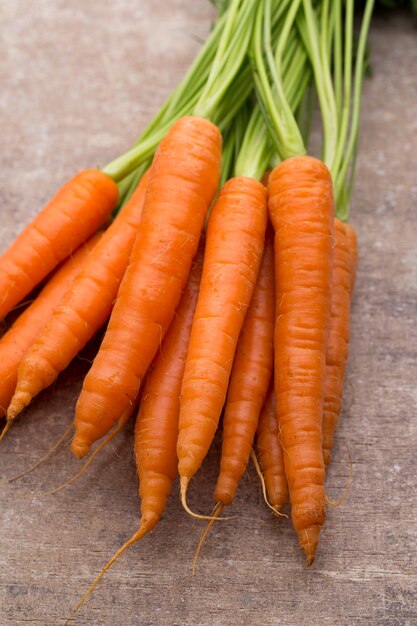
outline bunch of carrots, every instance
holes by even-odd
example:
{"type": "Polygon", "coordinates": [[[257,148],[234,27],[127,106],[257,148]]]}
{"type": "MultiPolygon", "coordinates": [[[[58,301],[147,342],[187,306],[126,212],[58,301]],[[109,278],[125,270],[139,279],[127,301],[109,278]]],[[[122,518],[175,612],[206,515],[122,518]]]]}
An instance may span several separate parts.
{"type": "Polygon", "coordinates": [[[157,526],[178,473],[182,504],[191,515],[208,520],[206,532],[233,500],[250,457],[257,467],[267,504],[278,515],[289,498],[293,525],[309,565],[313,564],[326,511],[325,470],[330,461],[334,433],[341,407],[343,380],[348,356],[350,306],[358,257],[356,233],[348,221],[359,126],[360,104],[367,38],[374,0],[366,1],[357,42],[354,36],[355,1],[269,0],[231,0],[221,3],[213,30],[184,78],[130,150],[103,168],[81,171],[65,185],[0,257],[0,316],[2,320],[36,288],[43,287],[0,340],[0,412],[5,419],[1,439],[35,396],[52,384],[100,328],[108,326],[77,401],[71,450],[81,460],[100,439],[99,450],[134,416],[136,420],[134,446],[141,497],[141,525],[104,568],[78,606],[121,553],[157,526]],[[212,514],[203,516],[189,510],[186,489],[207,455],[222,416],[222,451],[212,514]],[[318,103],[322,121],[322,157],[308,156],[311,114],[318,103]]]}

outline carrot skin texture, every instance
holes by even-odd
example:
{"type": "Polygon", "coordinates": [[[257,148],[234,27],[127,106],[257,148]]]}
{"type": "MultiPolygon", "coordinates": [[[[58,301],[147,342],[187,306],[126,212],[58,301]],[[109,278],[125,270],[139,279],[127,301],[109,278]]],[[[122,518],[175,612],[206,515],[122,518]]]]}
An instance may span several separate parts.
{"type": "Polygon", "coordinates": [[[30,306],[19,316],[11,327],[3,336],[0,341],[0,418],[5,415],[16,387],[18,368],[21,361],[27,351],[39,335],[62,299],[69,285],[78,275],[92,250],[103,234],[98,232],[58,268],[30,306]]]}
{"type": "Polygon", "coordinates": [[[219,130],[209,121],[196,117],[185,117],[176,122],[159,146],[151,170],[142,219],[129,266],[123,279],[102,345],[90,371],[87,375],[77,405],[75,423],[76,433],[71,446],[73,453],[80,458],[87,453],[92,443],[107,433],[124,411],[135,400],[142,380],[159,347],[180,300],[194,258],[207,212],[218,186],[221,160],[221,136],[219,130]]]}
{"type": "Polygon", "coordinates": [[[237,343],[247,309],[250,303],[259,269],[263,250],[267,218],[266,199],[266,190],[260,182],[244,177],[237,177],[228,181],[223,187],[212,210],[208,224],[202,281],[194,319],[182,386],[178,444],[179,473],[182,479],[190,480],[200,466],[210,446],[216,430],[225,399],[237,343]]]}
{"type": "Polygon", "coordinates": [[[311,157],[294,157],[283,162],[272,172],[269,185],[269,208],[275,234],[276,311],[275,328],[275,388],[276,406],[291,504],[292,521],[310,566],[314,560],[321,528],[325,519],[324,466],[322,448],[322,426],[327,344],[330,317],[333,237],[333,195],[330,173],[322,162],[311,157]]]}
{"type": "Polygon", "coordinates": [[[86,263],[83,270],[69,288],[50,320],[21,363],[16,391],[9,409],[9,415],[13,418],[42,390],[53,383],[59,375],[108,319],[121,281],[129,261],[129,257],[135,241],[141,218],[148,177],[146,173],[129,201],[105,233],[86,263]]]}
{"type": "Polygon", "coordinates": [[[274,313],[275,303],[273,229],[267,231],[263,256],[257,280],[249,308],[245,317],[236,350],[225,407],[223,419],[223,435],[220,470],[214,494],[214,499],[226,506],[233,501],[238,484],[247,466],[261,410],[264,403],[272,373],[273,361],[274,313]]]}
{"type": "Polygon", "coordinates": [[[139,412],[136,420],[134,445],[136,464],[139,478],[142,522],[149,529],[153,528],[162,516],[177,472],[177,458],[176,449],[180,403],[180,393],[195,307],[197,300],[202,270],[203,250],[201,245],[180,302],[180,303],[151,369],[147,376],[139,412]]]}
{"type": "Polygon", "coordinates": [[[256,436],[258,455],[264,478],[269,503],[276,509],[280,510],[287,501],[288,497],[288,492],[287,481],[285,473],[283,452],[280,440],[279,427],[276,414],[274,389],[271,384],[265,402],[260,415],[256,436]]]}
{"type": "Polygon", "coordinates": [[[352,267],[351,276],[352,281],[351,284],[351,291],[352,293],[355,285],[357,268],[359,256],[357,235],[355,230],[353,226],[348,223],[344,224],[350,254],[352,267]]]}
{"type": "Polygon", "coordinates": [[[64,185],[38,215],[21,233],[0,258],[0,320],[57,266],[91,236],[103,223],[116,204],[119,189],[112,179],[99,170],[82,170],[64,185]]]}
{"type": "Polygon", "coordinates": [[[343,388],[343,382],[349,350],[349,336],[351,296],[354,284],[357,259],[357,249],[356,236],[353,229],[349,227],[351,233],[348,237],[346,225],[335,217],[334,225],[335,243],[333,253],[332,293],[331,313],[326,361],[326,374],[323,416],[323,454],[325,465],[330,464],[335,430],[339,417],[341,408],[343,388]]]}

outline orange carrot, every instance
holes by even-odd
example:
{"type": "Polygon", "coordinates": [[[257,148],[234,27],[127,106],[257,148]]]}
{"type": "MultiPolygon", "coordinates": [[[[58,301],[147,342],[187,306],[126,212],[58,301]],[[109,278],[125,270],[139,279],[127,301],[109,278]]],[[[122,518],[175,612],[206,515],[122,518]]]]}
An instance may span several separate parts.
{"type": "Polygon", "coordinates": [[[271,384],[260,416],[257,431],[257,448],[261,467],[265,482],[268,499],[269,504],[278,512],[286,502],[288,497],[287,479],[285,474],[283,452],[281,444],[278,424],[275,407],[274,388],[271,384]]]}
{"type": "Polygon", "coordinates": [[[203,246],[200,247],[179,305],[159,351],[148,374],[144,388],[140,407],[136,422],[134,445],[136,463],[140,486],[139,490],[141,501],[141,519],[138,531],[121,547],[100,572],[91,586],[78,604],[72,615],[76,612],[91,593],[104,574],[129,546],[140,540],[156,526],[164,511],[177,471],[176,443],[177,439],[181,384],[189,342],[193,317],[200,284],[202,266],[203,246]]]}
{"type": "Polygon", "coordinates": [[[0,417],[5,415],[16,386],[18,367],[24,355],[42,331],[44,327],[53,314],[54,309],[58,306],[70,284],[80,272],[93,248],[103,233],[99,233],[94,236],[61,266],[56,271],[33,302],[17,319],[0,341],[0,417]]]}
{"type": "Polygon", "coordinates": [[[266,204],[266,189],[259,181],[245,177],[237,177],[228,181],[223,187],[213,208],[208,224],[203,275],[192,331],[182,386],[178,444],[177,448],[183,506],[187,508],[185,495],[189,481],[199,468],[208,451],[216,430],[225,399],[237,343],[242,326],[255,286],[263,251],[267,217],[266,204]]]}
{"type": "Polygon", "coordinates": [[[326,361],[326,374],[323,419],[323,453],[325,465],[330,464],[334,432],[339,416],[341,407],[344,377],[349,348],[349,332],[351,295],[354,285],[357,257],[357,249],[355,231],[336,218],[334,222],[335,244],[333,252],[332,296],[331,313],[326,361]],[[349,229],[349,237],[347,233],[349,229]]]}
{"type": "Polygon", "coordinates": [[[108,319],[122,278],[128,264],[130,254],[136,238],[141,217],[148,176],[146,174],[125,207],[105,233],[86,263],[82,271],[66,292],[65,296],[41,334],[27,353],[20,366],[17,387],[8,412],[9,419],[13,419],[42,390],[53,383],[58,376],[108,319]]]}
{"type": "Polygon", "coordinates": [[[165,508],[165,504],[177,472],[177,456],[176,452],[181,386],[191,331],[192,323],[200,285],[203,257],[203,251],[201,246],[200,251],[193,265],[188,282],[172,322],[165,337],[153,367],[146,380],[140,409],[135,427],[135,455],[140,485],[141,508],[142,518],[141,526],[147,532],[157,524],[165,508]]]}
{"type": "Polygon", "coordinates": [[[223,437],[220,470],[214,494],[215,500],[224,505],[230,504],[234,498],[237,487],[248,463],[261,410],[264,403],[272,373],[273,359],[274,313],[275,302],[274,285],[274,259],[273,238],[272,229],[267,231],[264,252],[258,277],[251,302],[245,318],[237,346],[226,401],[223,422],[223,437]]]}
{"type": "Polygon", "coordinates": [[[65,184],[39,214],[23,231],[0,258],[0,320],[37,285],[62,261],[66,258],[98,229],[114,207],[118,196],[118,187],[112,179],[100,171],[91,169],[82,171],[65,184]]]}
{"type": "Polygon", "coordinates": [[[80,458],[87,454],[93,442],[105,435],[122,414],[135,400],[142,380],[160,345],[178,304],[191,267],[207,212],[217,188],[220,176],[221,138],[219,130],[210,122],[200,117],[184,117],[176,122],[160,144],[152,166],[139,233],[126,274],[122,282],[103,343],[90,371],[87,375],[77,405],[75,424],[76,432],[71,447],[74,454],[80,458]]]}
{"type": "Polygon", "coordinates": [[[275,386],[276,406],[291,504],[292,521],[310,566],[314,560],[321,528],[325,519],[324,465],[322,447],[322,427],[327,341],[330,316],[333,234],[333,198],[331,176],[324,163],[311,157],[294,157],[283,161],[271,174],[269,188],[269,209],[275,232],[276,315],[275,328],[275,386]]]}
{"type": "Polygon", "coordinates": [[[348,223],[344,223],[345,231],[347,239],[351,257],[352,268],[351,275],[352,282],[351,283],[351,291],[352,293],[355,284],[357,267],[358,261],[358,245],[356,232],[352,225],[348,223]]]}

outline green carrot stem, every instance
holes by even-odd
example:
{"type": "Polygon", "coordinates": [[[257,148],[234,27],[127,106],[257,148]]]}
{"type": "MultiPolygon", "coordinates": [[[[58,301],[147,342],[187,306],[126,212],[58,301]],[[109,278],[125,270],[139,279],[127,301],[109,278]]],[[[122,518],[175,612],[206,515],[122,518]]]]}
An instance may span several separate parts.
{"type": "Polygon", "coordinates": [[[293,156],[305,154],[305,149],[302,138],[293,114],[287,101],[281,79],[275,68],[275,61],[271,49],[271,0],[267,0],[260,4],[256,16],[252,50],[254,75],[254,80],[259,99],[260,106],[264,114],[266,123],[272,131],[271,135],[280,158],[284,159],[293,156]],[[265,55],[268,63],[268,68],[273,74],[273,89],[271,85],[265,61],[265,55]]]}
{"type": "Polygon", "coordinates": [[[338,121],[340,123],[342,112],[342,99],[343,95],[342,82],[342,11],[341,0],[334,0],[334,37],[333,58],[334,86],[335,98],[338,121]]]}
{"type": "Polygon", "coordinates": [[[353,181],[356,158],[356,152],[358,141],[361,101],[364,72],[365,57],[367,40],[374,4],[374,0],[367,0],[365,6],[360,31],[356,56],[353,95],[352,111],[349,137],[343,160],[336,179],[335,188],[336,212],[340,219],[347,220],[349,216],[349,202],[353,181]],[[350,166],[352,173],[348,191],[346,193],[346,185],[347,173],[350,166]]]}
{"type": "MultiPolygon", "coordinates": [[[[343,96],[341,113],[339,121],[339,125],[338,142],[334,165],[336,174],[335,186],[337,186],[338,173],[344,159],[344,152],[349,128],[349,124],[351,109],[352,62],[353,21],[354,17],[354,0],[346,0],[344,47],[343,76],[343,96]]],[[[338,17],[341,21],[341,16],[338,17]]]]}
{"type": "MultiPolygon", "coordinates": [[[[235,174],[249,176],[260,179],[268,167],[273,157],[274,147],[265,119],[262,107],[262,99],[255,106],[247,129],[240,153],[237,158],[235,168],[235,174]]],[[[311,77],[311,71],[308,65],[307,55],[296,32],[292,31],[284,35],[289,44],[282,49],[282,58],[279,58],[280,50],[277,55],[278,44],[273,61],[278,63],[283,70],[282,79],[282,88],[291,111],[295,111],[304,95],[306,89],[311,77]]],[[[271,38],[281,38],[282,29],[271,38]]],[[[270,30],[274,33],[274,27],[270,30]]]]}
{"type": "Polygon", "coordinates": [[[252,34],[253,18],[258,0],[231,0],[224,27],[211,68],[209,75],[198,102],[194,109],[194,114],[211,119],[213,119],[216,110],[235,77],[241,68],[246,55],[252,34]]]}
{"type": "Polygon", "coordinates": [[[317,20],[317,17],[312,5],[311,0],[303,0],[304,13],[299,16],[298,22],[299,30],[308,51],[314,74],[317,93],[320,106],[323,124],[323,160],[326,164],[334,177],[334,164],[337,142],[337,112],[329,65],[327,50],[324,50],[320,42],[317,20]]]}
{"type": "Polygon", "coordinates": [[[222,165],[220,182],[219,187],[221,188],[226,181],[230,178],[233,168],[233,163],[235,152],[235,145],[236,137],[233,126],[232,128],[231,126],[225,134],[223,139],[222,158],[222,165]]]}

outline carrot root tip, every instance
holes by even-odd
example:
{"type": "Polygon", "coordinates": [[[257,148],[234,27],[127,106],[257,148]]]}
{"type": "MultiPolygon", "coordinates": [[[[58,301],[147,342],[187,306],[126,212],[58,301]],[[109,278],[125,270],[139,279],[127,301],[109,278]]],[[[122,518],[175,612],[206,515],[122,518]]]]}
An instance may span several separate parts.
{"type": "Polygon", "coordinates": [[[8,408],[7,413],[7,420],[12,421],[29,405],[32,399],[32,395],[28,392],[22,391],[17,391],[13,397],[8,408]]]}
{"type": "Polygon", "coordinates": [[[308,567],[312,566],[314,562],[317,550],[319,540],[320,530],[320,526],[316,524],[305,529],[299,533],[300,545],[304,552],[306,557],[308,567]]]}
{"type": "Polygon", "coordinates": [[[251,458],[260,481],[262,490],[263,498],[265,502],[268,507],[276,517],[282,517],[289,518],[285,513],[280,512],[280,506],[271,504],[268,498],[266,484],[260,465],[255,452],[252,447],[251,454],[251,458]]]}
{"type": "Polygon", "coordinates": [[[118,550],[102,569],[95,579],[90,587],[81,599],[65,623],[65,626],[67,626],[90,595],[108,570],[129,547],[141,539],[151,529],[141,524],[139,530],[118,550]]]}
{"type": "Polygon", "coordinates": [[[73,483],[82,476],[92,462],[100,453],[118,434],[124,427],[130,416],[130,411],[127,415],[125,414],[119,421],[119,423],[115,429],[105,438],[84,463],[79,471],[78,471],[63,483],[45,492],[38,494],[39,497],[51,495],[60,491],[73,483]]]}
{"type": "Polygon", "coordinates": [[[210,521],[213,520],[223,520],[233,519],[233,517],[221,517],[209,515],[204,515],[198,514],[192,511],[188,506],[186,496],[189,483],[189,479],[183,476],[180,480],[181,503],[185,511],[192,517],[198,519],[210,521]]]}
{"type": "Polygon", "coordinates": [[[84,443],[77,438],[77,436],[75,436],[71,443],[71,449],[72,453],[77,457],[75,458],[81,459],[85,457],[88,453],[90,450],[91,446],[88,444],[84,443]]]}
{"type": "Polygon", "coordinates": [[[0,435],[0,442],[2,441],[12,425],[13,421],[14,420],[8,419],[7,419],[6,423],[0,435]]]}

